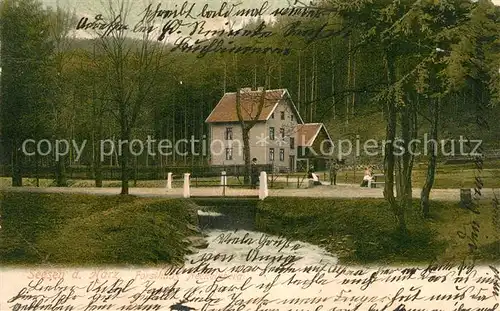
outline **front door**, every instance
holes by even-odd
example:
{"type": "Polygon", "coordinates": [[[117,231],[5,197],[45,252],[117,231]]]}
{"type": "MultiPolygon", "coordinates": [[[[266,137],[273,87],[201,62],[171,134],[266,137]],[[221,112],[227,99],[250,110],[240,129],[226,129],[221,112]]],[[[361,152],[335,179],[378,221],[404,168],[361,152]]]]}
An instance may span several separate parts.
{"type": "Polygon", "coordinates": [[[290,172],[294,172],[295,170],[295,157],[294,155],[290,155],[289,158],[289,170],[290,172]]]}

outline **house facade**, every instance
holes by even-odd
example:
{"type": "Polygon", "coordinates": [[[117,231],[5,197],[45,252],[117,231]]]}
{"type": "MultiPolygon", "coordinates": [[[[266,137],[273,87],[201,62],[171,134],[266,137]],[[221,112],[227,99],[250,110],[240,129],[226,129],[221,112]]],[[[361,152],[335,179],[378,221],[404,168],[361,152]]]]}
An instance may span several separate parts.
{"type": "Polygon", "coordinates": [[[329,139],[329,135],[321,123],[305,124],[286,89],[263,90],[262,88],[255,90],[245,88],[240,91],[240,113],[238,113],[236,101],[236,93],[226,93],[221,99],[205,121],[209,125],[211,165],[229,166],[234,165],[244,165],[243,146],[243,137],[240,119],[246,124],[250,123],[254,124],[249,133],[250,158],[256,158],[258,164],[272,165],[278,171],[295,171],[297,167],[297,161],[305,156],[309,157],[308,152],[303,151],[309,146],[313,146],[316,138],[323,137],[321,133],[326,133],[326,139],[329,139]]]}

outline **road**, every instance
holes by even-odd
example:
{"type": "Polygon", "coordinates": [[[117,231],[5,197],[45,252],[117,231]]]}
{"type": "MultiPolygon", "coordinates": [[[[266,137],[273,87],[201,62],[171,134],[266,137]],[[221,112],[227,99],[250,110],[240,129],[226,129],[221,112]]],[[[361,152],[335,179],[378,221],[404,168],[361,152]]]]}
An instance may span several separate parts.
{"type": "MultiPolygon", "coordinates": [[[[347,198],[351,199],[360,198],[383,198],[383,188],[362,188],[356,185],[342,184],[335,186],[326,185],[313,187],[308,189],[269,189],[269,196],[274,197],[311,197],[334,198],[347,198]]],[[[0,190],[6,191],[48,193],[73,193],[103,195],[115,195],[120,193],[120,188],[113,188],[109,187],[99,188],[45,187],[47,188],[25,187],[3,187],[0,190]]],[[[168,189],[164,188],[130,188],[128,192],[132,195],[147,197],[183,197],[183,188],[168,189]]],[[[460,189],[434,189],[431,193],[431,200],[456,201],[460,200],[460,189]]],[[[191,197],[223,196],[223,189],[219,187],[202,188],[191,187],[191,197]]],[[[242,196],[258,196],[258,189],[225,188],[225,195],[233,197],[242,196]]],[[[490,200],[494,198],[494,192],[500,198],[500,191],[496,189],[486,188],[482,190],[481,199],[490,200]]],[[[421,189],[413,189],[413,198],[419,198],[421,189]]]]}

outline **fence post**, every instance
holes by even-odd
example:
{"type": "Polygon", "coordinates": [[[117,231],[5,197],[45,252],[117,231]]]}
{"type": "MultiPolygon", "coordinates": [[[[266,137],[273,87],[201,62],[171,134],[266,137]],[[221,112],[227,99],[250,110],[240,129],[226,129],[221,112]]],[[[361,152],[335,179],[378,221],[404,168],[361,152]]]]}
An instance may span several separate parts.
{"type": "Polygon", "coordinates": [[[274,166],[271,172],[271,188],[273,188],[274,182],[274,166]]]}
{"type": "Polygon", "coordinates": [[[185,198],[189,198],[190,196],[190,173],[185,173],[184,175],[184,179],[183,196],[185,198]]]}
{"type": "Polygon", "coordinates": [[[167,175],[167,189],[169,189],[167,190],[172,189],[172,172],[169,172],[167,175]]]}
{"type": "Polygon", "coordinates": [[[226,171],[222,171],[221,173],[221,177],[220,184],[222,186],[226,186],[227,184],[227,180],[226,171]]]}
{"type": "Polygon", "coordinates": [[[264,171],[262,171],[260,175],[259,190],[259,199],[261,200],[265,199],[268,195],[267,178],[267,173],[264,171]]]}
{"type": "Polygon", "coordinates": [[[225,196],[227,181],[226,171],[222,171],[221,174],[221,183],[220,181],[222,188],[223,186],[223,196],[225,196]]]}

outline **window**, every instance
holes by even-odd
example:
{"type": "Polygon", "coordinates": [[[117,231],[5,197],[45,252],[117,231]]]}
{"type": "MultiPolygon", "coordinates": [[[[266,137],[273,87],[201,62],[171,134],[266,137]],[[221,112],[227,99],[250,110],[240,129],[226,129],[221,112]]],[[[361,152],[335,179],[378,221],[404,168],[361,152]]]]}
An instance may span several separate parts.
{"type": "Polygon", "coordinates": [[[225,135],[225,139],[228,140],[232,140],[233,138],[233,136],[232,127],[228,127],[227,129],[226,127],[225,135]]]}
{"type": "Polygon", "coordinates": [[[232,148],[226,148],[226,160],[232,160],[233,158],[232,148]]]}
{"type": "Polygon", "coordinates": [[[274,111],[271,115],[271,119],[274,119],[274,111]]]}
{"type": "Polygon", "coordinates": [[[295,149],[294,141],[294,137],[290,137],[290,149],[295,149]]]}
{"type": "Polygon", "coordinates": [[[281,138],[284,138],[285,136],[285,129],[284,128],[280,128],[280,134],[281,138]]]}
{"type": "Polygon", "coordinates": [[[294,121],[294,116],[295,115],[291,114],[291,121],[294,121]]]}
{"type": "Polygon", "coordinates": [[[281,120],[285,120],[285,112],[283,111],[281,111],[281,120]]]}
{"type": "Polygon", "coordinates": [[[284,161],[285,157],[285,151],[284,149],[280,149],[280,153],[279,155],[280,161],[284,161]]]}
{"type": "Polygon", "coordinates": [[[270,127],[269,130],[269,139],[271,140],[275,140],[275,129],[274,127],[270,127]]]}
{"type": "Polygon", "coordinates": [[[269,151],[269,159],[270,161],[274,161],[274,148],[270,148],[269,151]]]}

